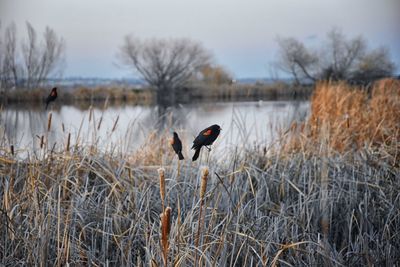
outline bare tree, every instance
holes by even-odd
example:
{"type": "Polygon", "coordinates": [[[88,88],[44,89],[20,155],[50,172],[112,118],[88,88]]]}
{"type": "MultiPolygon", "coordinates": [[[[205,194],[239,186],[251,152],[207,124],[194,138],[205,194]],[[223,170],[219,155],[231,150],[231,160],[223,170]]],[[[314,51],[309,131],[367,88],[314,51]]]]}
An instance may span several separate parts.
{"type": "Polygon", "coordinates": [[[35,30],[30,23],[26,23],[27,31],[27,40],[21,43],[21,50],[19,54],[17,47],[17,36],[15,23],[11,23],[5,30],[4,39],[0,47],[0,58],[1,88],[8,89],[14,87],[19,87],[34,88],[42,85],[47,78],[56,71],[63,61],[64,52],[65,48],[63,39],[58,37],[54,31],[47,26],[43,36],[43,39],[39,44],[37,35],[35,30]]]}
{"type": "Polygon", "coordinates": [[[316,78],[312,72],[311,74],[311,70],[318,61],[318,59],[314,53],[309,51],[302,43],[297,40],[293,38],[278,38],[279,49],[279,60],[276,65],[283,71],[293,76],[296,83],[300,83],[300,80],[308,79],[315,82],[316,78]]]}
{"type": "Polygon", "coordinates": [[[376,79],[384,77],[391,76],[395,70],[395,65],[390,59],[389,52],[387,48],[381,47],[374,50],[362,57],[359,61],[356,69],[352,75],[352,80],[356,82],[364,81],[365,82],[369,82],[376,79]]]}
{"type": "Polygon", "coordinates": [[[22,48],[24,61],[24,65],[26,72],[26,88],[34,88],[40,86],[56,68],[63,59],[64,47],[64,42],[62,38],[58,38],[55,32],[47,26],[43,36],[44,40],[39,47],[37,41],[37,35],[35,30],[30,23],[27,23],[27,29],[28,37],[27,41],[23,43],[22,48]]]}
{"type": "Polygon", "coordinates": [[[39,54],[37,46],[37,37],[36,32],[30,23],[26,23],[28,37],[28,41],[23,43],[22,46],[22,50],[26,73],[26,86],[27,88],[31,88],[33,83],[34,83],[34,78],[36,75],[38,67],[38,60],[39,54]]]}
{"type": "Polygon", "coordinates": [[[340,80],[341,79],[350,79],[352,74],[355,70],[357,62],[366,52],[366,42],[361,36],[348,40],[344,34],[339,29],[335,28],[327,33],[327,38],[326,51],[323,51],[322,55],[321,66],[322,71],[319,78],[324,79],[340,80]]]}
{"type": "Polygon", "coordinates": [[[362,36],[358,36],[352,39],[348,39],[339,29],[333,29],[327,35],[327,40],[319,51],[312,52],[301,42],[293,38],[278,39],[279,49],[279,55],[278,66],[282,71],[291,75],[294,79],[296,83],[307,80],[315,81],[320,79],[341,80],[341,79],[359,82],[362,80],[369,80],[392,75],[395,68],[394,63],[390,60],[388,50],[384,48],[380,48],[369,52],[367,49],[367,43],[362,36]]]}
{"type": "Polygon", "coordinates": [[[17,64],[17,51],[16,46],[17,48],[16,33],[16,27],[14,23],[12,23],[5,29],[4,42],[4,46],[2,50],[2,54],[3,54],[2,58],[1,81],[3,89],[8,89],[18,85],[19,75],[19,71],[20,69],[17,64]]]}
{"type": "Polygon", "coordinates": [[[197,72],[210,63],[211,59],[211,55],[200,43],[187,39],[157,39],[141,40],[130,36],[126,36],[123,45],[120,50],[119,58],[122,63],[127,66],[138,72],[143,79],[150,85],[157,89],[159,97],[163,98],[166,96],[173,98],[175,89],[184,86],[187,81],[197,72]]]}

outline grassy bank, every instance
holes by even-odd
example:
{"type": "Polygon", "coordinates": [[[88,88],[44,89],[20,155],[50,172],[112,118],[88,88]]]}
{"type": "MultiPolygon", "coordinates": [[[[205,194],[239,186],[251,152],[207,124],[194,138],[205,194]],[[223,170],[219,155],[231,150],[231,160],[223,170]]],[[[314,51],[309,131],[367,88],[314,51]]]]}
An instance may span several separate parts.
{"type": "MultiPolygon", "coordinates": [[[[190,103],[194,101],[227,101],[250,100],[268,99],[272,100],[283,99],[295,99],[299,98],[304,99],[310,96],[313,88],[305,86],[293,86],[282,83],[270,84],[272,85],[260,84],[249,85],[251,84],[211,85],[197,84],[176,91],[176,98],[179,103],[190,103]]],[[[120,105],[125,103],[134,104],[154,104],[157,98],[155,90],[145,89],[118,87],[109,86],[109,87],[100,86],[95,88],[79,87],[67,90],[63,90],[63,88],[59,86],[57,103],[81,105],[87,103],[94,105],[102,105],[106,99],[112,105],[120,105]]],[[[49,92],[49,88],[45,89],[34,89],[30,90],[22,89],[17,89],[7,93],[3,92],[1,94],[3,103],[7,104],[30,103],[38,104],[43,103],[49,92]]]]}
{"type": "MultiPolygon", "coordinates": [[[[106,100],[107,100],[109,104],[118,105],[126,103],[139,104],[150,104],[154,102],[154,96],[152,91],[148,90],[140,90],[132,88],[110,87],[101,87],[93,88],[81,87],[65,90],[61,87],[58,87],[58,97],[56,103],[81,105],[90,106],[103,105],[106,100]]],[[[44,102],[50,92],[49,88],[45,89],[39,88],[30,90],[22,89],[16,89],[7,93],[3,92],[2,97],[3,104],[23,104],[27,103],[35,105],[39,105],[44,102]]]]}
{"type": "Polygon", "coordinates": [[[1,264],[7,265],[37,265],[46,264],[62,266],[67,263],[75,265],[160,266],[164,264],[180,266],[369,266],[392,266],[400,264],[400,192],[398,156],[400,146],[399,125],[390,120],[399,112],[388,107],[399,105],[399,85],[389,81],[380,83],[370,95],[342,84],[319,84],[312,99],[312,108],[309,120],[282,133],[279,146],[267,147],[261,142],[255,145],[243,143],[222,151],[204,151],[200,162],[191,163],[189,159],[178,163],[164,133],[154,133],[139,150],[128,154],[113,146],[102,151],[95,145],[70,145],[67,132],[65,143],[54,148],[44,141],[42,149],[26,160],[17,160],[6,143],[0,149],[1,200],[0,253],[1,264]],[[366,133],[362,126],[366,123],[375,128],[366,133]],[[348,136],[337,146],[334,139],[348,136]],[[370,119],[371,114],[377,116],[377,124],[370,119]],[[380,112],[370,111],[377,104],[380,112]],[[346,108],[346,116],[342,119],[342,109],[346,108]],[[360,93],[363,101],[357,102],[360,93]]]}

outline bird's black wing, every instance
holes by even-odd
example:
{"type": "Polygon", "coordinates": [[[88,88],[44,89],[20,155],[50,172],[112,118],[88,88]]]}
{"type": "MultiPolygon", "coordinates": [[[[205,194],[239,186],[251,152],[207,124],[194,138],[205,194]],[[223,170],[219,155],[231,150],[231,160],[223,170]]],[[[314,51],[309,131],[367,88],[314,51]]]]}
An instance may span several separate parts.
{"type": "Polygon", "coordinates": [[[200,146],[204,145],[204,144],[208,137],[205,133],[210,130],[209,127],[205,129],[200,132],[193,142],[193,144],[192,149],[196,148],[200,146]]]}

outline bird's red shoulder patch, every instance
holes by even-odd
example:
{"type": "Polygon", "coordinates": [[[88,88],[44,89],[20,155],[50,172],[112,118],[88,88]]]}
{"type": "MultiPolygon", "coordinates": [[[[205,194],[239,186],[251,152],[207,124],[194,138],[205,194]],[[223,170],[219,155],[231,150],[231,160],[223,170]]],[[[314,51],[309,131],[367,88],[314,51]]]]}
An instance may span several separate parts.
{"type": "Polygon", "coordinates": [[[212,131],[210,128],[209,130],[208,130],[202,134],[205,136],[207,136],[211,135],[212,131]]]}
{"type": "Polygon", "coordinates": [[[51,94],[51,96],[56,96],[56,92],[54,91],[52,91],[51,94]]]}

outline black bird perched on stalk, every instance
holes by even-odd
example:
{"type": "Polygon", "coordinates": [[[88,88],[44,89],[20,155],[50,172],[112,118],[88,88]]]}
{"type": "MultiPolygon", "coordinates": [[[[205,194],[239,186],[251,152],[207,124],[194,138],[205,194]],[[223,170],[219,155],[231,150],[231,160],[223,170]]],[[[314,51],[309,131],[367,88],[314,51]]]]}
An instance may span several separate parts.
{"type": "Polygon", "coordinates": [[[193,156],[192,160],[195,161],[199,157],[200,151],[202,146],[206,146],[207,149],[210,150],[207,146],[212,145],[213,143],[217,138],[221,130],[220,126],[215,124],[201,131],[198,135],[193,142],[192,150],[193,149],[195,149],[195,153],[193,156]]]}
{"type": "Polygon", "coordinates": [[[179,160],[183,160],[184,158],[184,156],[182,154],[182,143],[180,139],[179,138],[178,134],[175,131],[173,134],[173,138],[171,139],[171,143],[172,147],[178,156],[179,160]]]}
{"type": "Polygon", "coordinates": [[[49,103],[55,101],[55,100],[57,97],[57,89],[55,86],[51,91],[51,92],[47,98],[46,99],[46,105],[45,109],[47,110],[49,103]]]}

